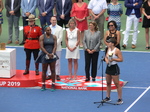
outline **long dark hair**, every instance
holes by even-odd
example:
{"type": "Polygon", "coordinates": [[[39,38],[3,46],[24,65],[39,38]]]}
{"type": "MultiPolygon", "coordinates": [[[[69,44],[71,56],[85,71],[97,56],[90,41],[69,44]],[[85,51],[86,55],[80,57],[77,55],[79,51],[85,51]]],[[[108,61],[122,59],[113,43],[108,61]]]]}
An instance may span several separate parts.
{"type": "Polygon", "coordinates": [[[112,23],[114,23],[112,24],[116,27],[114,28],[117,29],[117,23],[116,22],[112,20],[113,21],[109,21],[107,25],[108,30],[109,28],[109,24],[112,23]]]}

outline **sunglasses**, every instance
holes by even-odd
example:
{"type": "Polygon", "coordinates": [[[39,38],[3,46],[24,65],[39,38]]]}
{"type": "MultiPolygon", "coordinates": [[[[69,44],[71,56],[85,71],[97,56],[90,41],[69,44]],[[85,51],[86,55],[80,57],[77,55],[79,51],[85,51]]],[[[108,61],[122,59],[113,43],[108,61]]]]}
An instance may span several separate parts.
{"type": "Polygon", "coordinates": [[[111,27],[115,25],[108,25],[109,27],[112,26],[111,27]]]}

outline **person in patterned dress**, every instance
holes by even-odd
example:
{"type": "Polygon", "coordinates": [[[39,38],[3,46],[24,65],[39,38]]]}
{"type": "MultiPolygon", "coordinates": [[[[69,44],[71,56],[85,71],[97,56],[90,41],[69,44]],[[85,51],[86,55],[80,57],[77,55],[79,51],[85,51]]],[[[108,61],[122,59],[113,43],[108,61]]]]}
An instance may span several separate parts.
{"type": "Polygon", "coordinates": [[[122,5],[117,1],[119,0],[112,0],[112,4],[111,2],[108,6],[107,12],[109,16],[109,18],[108,22],[113,20],[114,21],[117,23],[117,30],[120,31],[121,25],[121,15],[123,14],[123,10],[122,5]]]}

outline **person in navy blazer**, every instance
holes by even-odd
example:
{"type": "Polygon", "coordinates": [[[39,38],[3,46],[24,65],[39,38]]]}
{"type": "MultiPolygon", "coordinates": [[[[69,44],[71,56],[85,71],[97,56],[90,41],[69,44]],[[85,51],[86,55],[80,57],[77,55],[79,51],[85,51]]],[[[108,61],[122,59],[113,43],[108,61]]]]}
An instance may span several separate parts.
{"type": "Polygon", "coordinates": [[[64,24],[65,26],[66,28],[66,25],[70,19],[71,17],[70,18],[70,13],[72,6],[72,0],[62,0],[57,0],[56,5],[57,19],[58,23],[57,24],[62,27],[63,27],[64,24]],[[62,8],[63,1],[64,1],[64,5],[62,8]]]}
{"type": "Polygon", "coordinates": [[[139,18],[141,17],[141,13],[140,9],[142,5],[143,1],[141,0],[125,0],[125,7],[127,8],[126,11],[126,15],[129,16],[134,8],[135,14],[135,15],[138,19],[139,18]],[[139,3],[137,5],[134,3],[139,3]],[[134,4],[136,5],[133,5],[134,4]]]}
{"type": "Polygon", "coordinates": [[[47,24],[48,25],[52,24],[50,23],[50,19],[53,15],[54,1],[55,0],[37,0],[37,4],[40,16],[40,21],[43,32],[44,33],[43,25],[44,26],[47,24]]]}
{"type": "MultiPolygon", "coordinates": [[[[23,26],[24,26],[28,25],[28,21],[25,20],[29,18],[27,17],[31,14],[36,15],[36,14],[35,10],[37,6],[37,0],[21,0],[21,6],[22,12],[23,26]]],[[[19,44],[22,45],[24,44],[24,39],[25,41],[24,33],[23,36],[23,41],[19,44]]]]}
{"type": "Polygon", "coordinates": [[[126,28],[124,36],[122,48],[123,47],[125,50],[128,43],[126,42],[128,42],[129,34],[130,30],[132,26],[133,23],[134,25],[134,27],[132,39],[131,48],[134,49],[136,48],[137,37],[138,33],[138,26],[139,20],[141,16],[141,12],[140,9],[142,5],[142,2],[144,1],[140,0],[125,0],[125,4],[124,4],[127,9],[126,12],[127,17],[126,24],[126,28]]]}

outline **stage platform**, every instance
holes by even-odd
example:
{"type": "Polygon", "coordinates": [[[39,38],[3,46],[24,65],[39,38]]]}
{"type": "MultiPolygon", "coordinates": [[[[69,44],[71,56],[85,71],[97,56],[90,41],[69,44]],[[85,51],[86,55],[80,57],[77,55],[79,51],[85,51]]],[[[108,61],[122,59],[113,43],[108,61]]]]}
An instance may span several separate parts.
{"type": "Polygon", "coordinates": [[[23,75],[24,70],[16,70],[16,75],[10,78],[0,78],[0,87],[33,87],[38,86],[38,82],[41,81],[41,75],[35,75],[35,71],[30,71],[30,74],[26,75],[23,75]]]}
{"type": "MultiPolygon", "coordinates": [[[[85,76],[79,76],[78,75],[77,80],[70,80],[69,81],[68,76],[60,76],[61,78],[61,80],[59,81],[56,80],[56,89],[69,90],[92,90],[99,91],[103,89],[104,90],[106,90],[106,81],[105,77],[101,78],[103,77],[96,77],[96,81],[91,81],[85,82],[85,76]],[[103,88],[102,85],[102,81],[103,83],[103,88]]],[[[0,78],[0,87],[39,87],[37,86],[41,87],[41,74],[42,74],[40,71],[40,75],[35,75],[35,71],[30,71],[30,74],[26,75],[23,75],[24,70],[16,70],[16,75],[11,78],[0,78]]],[[[51,80],[47,80],[46,83],[46,88],[51,88],[51,80]]],[[[122,87],[125,83],[126,82],[120,79],[120,82],[119,82],[122,87]]],[[[115,85],[112,82],[111,88],[112,86],[112,90],[116,89],[115,85]]]]}

